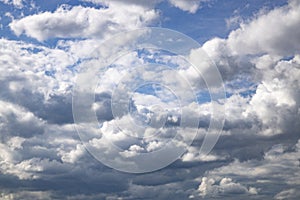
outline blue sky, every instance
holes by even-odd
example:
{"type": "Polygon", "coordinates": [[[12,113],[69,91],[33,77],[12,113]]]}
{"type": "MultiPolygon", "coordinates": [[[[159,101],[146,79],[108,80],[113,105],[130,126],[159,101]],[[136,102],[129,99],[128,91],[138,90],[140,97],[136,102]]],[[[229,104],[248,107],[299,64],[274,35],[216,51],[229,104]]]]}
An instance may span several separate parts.
{"type": "Polygon", "coordinates": [[[0,0],[0,185],[0,199],[44,199],[91,199],[254,199],[297,200],[300,196],[300,162],[300,81],[300,4],[298,0],[253,0],[249,1],[213,0],[106,0],[58,1],[0,0]],[[203,147],[212,144],[212,149],[207,155],[203,147]],[[147,27],[159,27],[168,29],[147,29],[147,27]],[[128,52],[132,47],[140,48],[128,52]],[[162,47],[175,50],[170,52],[162,47]]]}

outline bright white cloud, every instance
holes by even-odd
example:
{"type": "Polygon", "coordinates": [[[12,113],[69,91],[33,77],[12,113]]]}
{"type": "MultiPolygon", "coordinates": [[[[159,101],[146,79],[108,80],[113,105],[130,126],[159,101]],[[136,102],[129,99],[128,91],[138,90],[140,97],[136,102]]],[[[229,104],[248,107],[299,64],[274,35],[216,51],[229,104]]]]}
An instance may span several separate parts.
{"type": "MultiPolygon", "coordinates": [[[[299,107],[299,85],[298,78],[300,74],[299,66],[300,64],[297,60],[297,55],[292,60],[288,61],[279,61],[272,65],[271,69],[267,69],[262,72],[263,79],[261,84],[259,84],[256,90],[256,94],[252,98],[250,102],[251,106],[247,112],[251,110],[256,112],[257,116],[261,119],[264,125],[270,128],[266,128],[266,134],[272,134],[288,132],[290,130],[296,130],[299,125],[299,114],[296,107],[299,107]]],[[[265,63],[268,65],[268,61],[265,63]]]]}
{"type": "Polygon", "coordinates": [[[139,28],[149,24],[158,17],[158,13],[154,9],[149,9],[136,5],[124,5],[120,6],[116,5],[111,5],[107,8],[96,9],[96,8],[78,6],[72,7],[62,6],[52,13],[50,12],[46,12],[39,14],[24,17],[18,20],[13,20],[10,25],[15,34],[19,36],[23,33],[40,41],[55,37],[62,38],[99,38],[104,39],[110,35],[123,31],[139,28]]]}
{"type": "Polygon", "coordinates": [[[207,0],[169,0],[170,4],[184,11],[187,11],[191,13],[196,13],[200,6],[201,2],[207,2],[207,0]]]}
{"type": "Polygon", "coordinates": [[[203,162],[207,162],[218,161],[225,160],[228,159],[224,156],[225,157],[214,155],[211,152],[210,154],[205,156],[200,154],[199,149],[200,148],[193,147],[189,147],[188,146],[187,151],[181,158],[183,162],[196,162],[198,161],[203,162]]]}
{"type": "Polygon", "coordinates": [[[212,178],[203,177],[198,189],[200,197],[216,197],[222,195],[228,195],[233,194],[237,195],[244,194],[256,195],[258,193],[256,188],[252,187],[247,188],[239,183],[234,182],[231,178],[223,178],[219,180],[214,180],[216,179],[212,178]]]}
{"type": "MultiPolygon", "coordinates": [[[[299,76],[299,49],[297,45],[300,40],[298,31],[300,26],[299,15],[298,17],[300,7],[298,1],[290,1],[288,5],[269,11],[259,15],[247,24],[242,24],[240,28],[230,33],[228,39],[222,39],[216,38],[204,43],[203,48],[214,61],[218,67],[224,80],[230,88],[233,83],[236,86],[242,83],[257,85],[253,97],[239,105],[242,116],[237,112],[228,115],[227,119],[230,124],[231,116],[246,117],[248,121],[257,121],[250,126],[262,126],[257,131],[261,134],[270,136],[273,135],[297,130],[299,126],[299,115],[298,111],[299,103],[299,85],[297,80],[299,76]],[[289,61],[279,60],[287,56],[292,57],[289,61]],[[234,81],[243,80],[238,83],[234,83],[234,81]]],[[[238,88],[233,88],[232,92],[239,92],[238,88]]],[[[230,109],[233,104],[227,104],[230,109]]],[[[234,104],[238,104],[237,100],[234,104]]]]}
{"type": "Polygon", "coordinates": [[[288,56],[295,53],[300,51],[299,45],[300,39],[300,6],[299,1],[295,0],[289,1],[289,5],[274,9],[269,12],[261,14],[255,19],[246,24],[241,24],[240,28],[236,30],[231,32],[228,37],[228,45],[231,50],[236,54],[259,54],[266,53],[278,55],[288,56]]]}

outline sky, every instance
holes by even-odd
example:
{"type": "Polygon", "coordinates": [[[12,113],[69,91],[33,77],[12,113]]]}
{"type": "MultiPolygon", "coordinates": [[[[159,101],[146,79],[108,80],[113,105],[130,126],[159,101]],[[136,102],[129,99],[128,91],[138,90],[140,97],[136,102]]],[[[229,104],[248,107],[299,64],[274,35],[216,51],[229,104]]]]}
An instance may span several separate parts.
{"type": "Polygon", "coordinates": [[[300,28],[300,0],[243,0],[239,1],[229,0],[63,0],[44,1],[40,0],[0,0],[0,199],[29,200],[40,200],[55,199],[59,200],[170,199],[255,199],[296,200],[300,198],[300,28]]]}

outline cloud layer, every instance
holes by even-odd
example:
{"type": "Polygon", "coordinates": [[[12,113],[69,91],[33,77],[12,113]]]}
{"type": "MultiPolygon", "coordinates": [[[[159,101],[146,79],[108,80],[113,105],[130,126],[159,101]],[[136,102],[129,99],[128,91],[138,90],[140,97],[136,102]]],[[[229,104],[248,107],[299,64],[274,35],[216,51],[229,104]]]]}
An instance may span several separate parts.
{"type": "MultiPolygon", "coordinates": [[[[125,159],[142,153],[155,151],[167,145],[166,141],[174,135],[181,121],[178,103],[170,91],[155,86],[146,89],[148,93],[135,92],[131,103],[132,111],[141,123],[147,124],[152,120],[159,122],[165,117],[164,113],[155,116],[155,111],[162,108],[169,112],[165,121],[168,129],[162,129],[160,137],[154,138],[149,137],[141,141],[133,140],[113,125],[118,122],[125,130],[132,130],[130,114],[114,117],[111,108],[111,101],[117,80],[122,79],[131,66],[144,64],[149,61],[173,66],[180,65],[178,73],[187,78],[195,91],[199,91],[199,102],[189,102],[181,107],[188,115],[190,120],[200,119],[199,126],[187,123],[184,129],[185,133],[190,133],[198,129],[198,134],[193,143],[182,157],[168,167],[152,173],[137,175],[118,172],[101,164],[88,153],[75,131],[72,113],[72,91],[77,73],[92,63],[95,50],[99,48],[99,43],[116,33],[152,25],[162,15],[156,7],[161,1],[150,2],[133,0],[126,4],[121,1],[96,1],[89,1],[103,6],[98,7],[70,6],[61,6],[51,12],[43,12],[13,20],[10,25],[11,30],[18,36],[23,34],[44,42],[53,38],[59,41],[52,47],[48,47],[42,43],[34,44],[2,38],[0,42],[0,134],[0,198],[9,199],[156,199],[298,199],[300,195],[299,169],[300,147],[299,133],[300,127],[300,57],[299,53],[300,5],[298,1],[294,0],[283,6],[261,12],[251,19],[241,23],[239,28],[230,32],[227,38],[213,38],[202,45],[201,49],[205,51],[216,64],[226,85],[227,99],[219,100],[226,105],[224,130],[213,151],[206,157],[198,153],[211,118],[211,102],[202,99],[207,98],[203,80],[198,80],[192,67],[175,55],[169,54],[158,56],[160,52],[135,51],[116,61],[114,66],[110,66],[99,72],[101,83],[96,91],[95,102],[92,108],[96,113],[103,133],[112,141],[123,149],[122,155],[125,159]]],[[[173,83],[179,88],[176,92],[184,94],[179,82],[175,82],[171,72],[157,69],[144,74],[135,71],[126,76],[145,76],[173,83]]],[[[170,0],[169,4],[191,13],[196,13],[201,6],[201,1],[177,1],[170,0]]],[[[108,148],[90,129],[91,144],[101,149],[108,148]]],[[[155,127],[149,127],[141,132],[150,135],[154,133],[155,127]]],[[[210,69],[204,65],[204,71],[210,69]]],[[[12,3],[18,6],[17,0],[12,3]]]]}

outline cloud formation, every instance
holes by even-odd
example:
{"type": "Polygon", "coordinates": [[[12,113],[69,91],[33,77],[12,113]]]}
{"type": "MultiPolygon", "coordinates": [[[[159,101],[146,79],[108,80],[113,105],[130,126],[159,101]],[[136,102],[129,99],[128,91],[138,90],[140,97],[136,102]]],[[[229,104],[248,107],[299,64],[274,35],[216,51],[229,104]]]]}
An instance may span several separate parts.
{"type": "Polygon", "coordinates": [[[28,16],[18,20],[13,20],[10,26],[16,35],[20,35],[24,32],[27,36],[35,38],[40,41],[55,37],[62,38],[99,38],[104,39],[113,34],[123,31],[130,30],[142,27],[148,24],[157,18],[158,14],[154,9],[150,9],[137,5],[128,5],[124,4],[120,5],[111,4],[106,8],[99,8],[99,9],[88,7],[76,6],[74,7],[62,6],[52,13],[50,12],[46,12],[39,14],[28,16]]]}
{"type": "Polygon", "coordinates": [[[266,53],[271,55],[288,56],[292,54],[299,53],[299,48],[298,44],[300,39],[299,34],[300,17],[299,15],[300,5],[298,1],[290,1],[288,5],[280,8],[277,8],[266,13],[264,13],[255,18],[249,23],[242,23],[238,29],[231,32],[228,37],[228,45],[231,50],[237,54],[255,54],[257,55],[266,53]]]}
{"type": "MultiPolygon", "coordinates": [[[[161,1],[131,1],[127,4],[117,1],[92,1],[104,6],[100,8],[78,6],[68,7],[61,6],[52,12],[43,12],[13,20],[10,26],[16,35],[24,34],[43,42],[53,38],[68,38],[81,40],[59,40],[54,48],[0,38],[0,86],[0,198],[13,199],[139,199],[143,198],[172,199],[204,198],[209,199],[219,198],[226,199],[299,199],[299,171],[300,87],[299,82],[300,72],[299,37],[300,17],[299,2],[294,0],[283,6],[262,12],[229,33],[227,38],[215,38],[206,42],[202,47],[217,65],[227,88],[227,93],[224,131],[212,153],[206,157],[199,154],[199,149],[209,126],[211,102],[204,101],[198,105],[193,102],[182,107],[188,114],[189,120],[200,119],[199,127],[187,124],[184,130],[189,133],[198,129],[198,136],[182,157],[166,168],[149,174],[136,175],[121,173],[104,166],[93,158],[85,149],[74,129],[71,104],[72,90],[76,73],[90,64],[89,59],[99,43],[114,33],[147,26],[156,20],[160,15],[156,7],[161,1]]],[[[92,108],[97,114],[98,120],[103,123],[101,127],[102,132],[114,142],[123,148],[122,155],[125,159],[144,152],[152,152],[166,145],[166,141],[173,135],[181,119],[175,101],[167,91],[156,87],[146,94],[136,93],[132,101],[132,110],[144,124],[154,117],[153,110],[161,108],[149,106],[155,104],[172,111],[165,123],[174,130],[163,130],[160,138],[149,138],[139,143],[123,134],[113,124],[119,123],[130,130],[131,115],[123,115],[116,119],[112,114],[111,105],[112,94],[117,78],[125,76],[127,66],[143,64],[149,60],[172,65],[181,64],[180,73],[189,80],[194,88],[202,90],[204,84],[195,77],[194,69],[174,55],[165,55],[155,59],[146,53],[136,51],[115,62],[116,66],[106,68],[100,74],[103,78],[96,91],[95,102],[92,108]],[[141,54],[147,58],[141,60],[141,54]]],[[[188,12],[195,13],[200,6],[201,1],[169,1],[172,5],[188,12]]],[[[175,79],[169,73],[160,73],[160,79],[171,82],[175,79]]],[[[105,149],[106,145],[96,138],[90,142],[97,147],[105,149]]],[[[154,129],[149,127],[143,133],[151,135],[154,129]]],[[[91,137],[95,137],[93,130],[90,130],[91,137]]],[[[158,122],[163,116],[155,116],[158,122]]],[[[148,77],[157,77],[149,72],[148,77]]]]}

